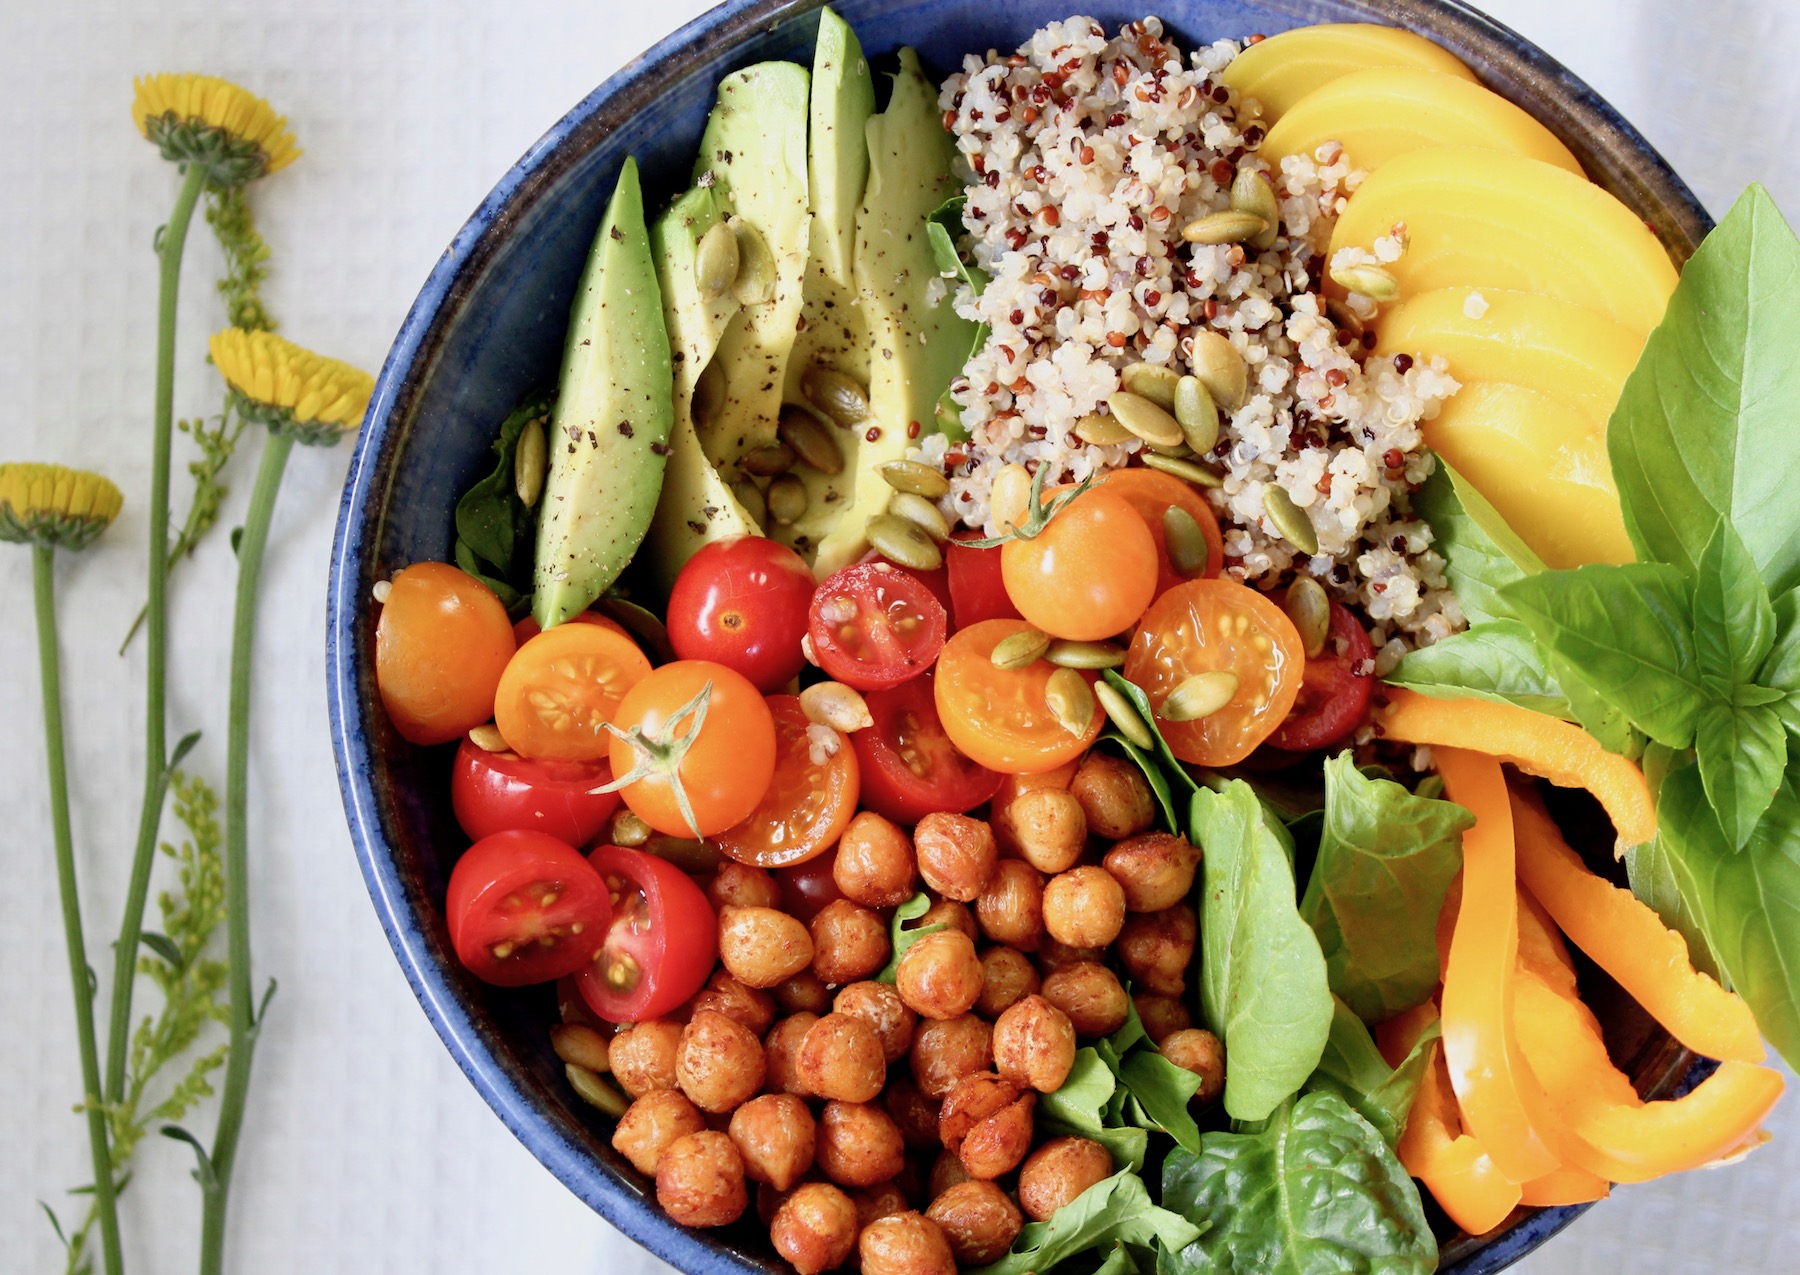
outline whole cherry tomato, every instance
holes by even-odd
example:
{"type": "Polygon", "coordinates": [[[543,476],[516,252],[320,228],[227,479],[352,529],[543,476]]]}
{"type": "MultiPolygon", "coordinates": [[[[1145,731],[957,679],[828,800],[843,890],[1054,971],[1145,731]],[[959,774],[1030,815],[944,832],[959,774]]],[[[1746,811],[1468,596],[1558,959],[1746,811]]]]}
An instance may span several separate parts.
{"type": "Polygon", "coordinates": [[[990,800],[1003,777],[971,760],[954,746],[940,721],[934,695],[933,674],[929,672],[897,687],[870,693],[865,698],[874,724],[850,735],[861,767],[862,805],[896,822],[910,825],[933,811],[965,812],[990,800]]]}
{"type": "Polygon", "coordinates": [[[895,686],[916,676],[934,662],[946,636],[947,619],[944,607],[924,581],[885,562],[858,563],[837,571],[817,586],[811,604],[809,634],[815,660],[826,673],[842,683],[866,691],[895,686]]]}
{"type": "Polygon", "coordinates": [[[390,719],[401,736],[415,744],[436,744],[454,739],[493,717],[496,691],[515,646],[505,609],[490,589],[460,569],[446,563],[421,562],[405,568],[392,579],[376,625],[376,683],[390,719]]]}
{"type": "Polygon", "coordinates": [[[542,833],[508,830],[479,840],[466,851],[452,870],[446,901],[446,916],[453,947],[464,966],[475,976],[498,986],[518,986],[555,980],[586,966],[599,949],[613,914],[602,878],[581,854],[564,842],[542,833]]]}
{"type": "Polygon", "coordinates": [[[712,542],[701,548],[680,571],[671,592],[666,618],[671,642],[679,658],[710,660],[738,671],[766,695],[782,690],[800,671],[805,662],[802,644],[814,590],[814,579],[804,560],[789,547],[757,535],[712,542]]]}
{"type": "Polygon", "coordinates": [[[1034,537],[1010,540],[1001,547],[1003,579],[1007,595],[1028,622],[1051,636],[1075,640],[1098,640],[1129,630],[1155,597],[1158,569],[1157,545],[1143,518],[1126,498],[1097,485],[1068,501],[1034,537]]]}
{"type": "Polygon", "coordinates": [[[689,1000],[710,976],[717,954],[717,921],[711,906],[698,885],[675,865],[640,851],[603,844],[588,859],[607,894],[617,900],[594,957],[579,971],[578,986],[589,1008],[603,1020],[614,1023],[643,1021],[664,1015],[689,1000]]]}
{"type": "Polygon", "coordinates": [[[621,801],[617,793],[594,791],[612,780],[608,762],[567,762],[527,759],[509,751],[490,752],[465,738],[458,751],[451,778],[452,807],[460,826],[473,841],[507,830],[527,830],[545,833],[578,848],[587,845],[601,830],[621,801]]]}
{"type": "Polygon", "coordinates": [[[1271,745],[1285,750],[1302,751],[1328,748],[1349,737],[1368,717],[1374,689],[1374,651],[1367,632],[1345,607],[1334,601],[1330,605],[1330,626],[1324,649],[1318,658],[1306,660],[1297,697],[1286,719],[1268,740],[1271,745]]]}

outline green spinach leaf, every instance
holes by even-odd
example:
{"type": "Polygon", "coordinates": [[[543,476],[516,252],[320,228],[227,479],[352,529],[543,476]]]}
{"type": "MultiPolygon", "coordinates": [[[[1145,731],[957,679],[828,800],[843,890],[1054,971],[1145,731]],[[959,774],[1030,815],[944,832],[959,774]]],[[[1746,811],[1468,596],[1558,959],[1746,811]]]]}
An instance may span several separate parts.
{"type": "Polygon", "coordinates": [[[891,937],[892,955],[889,963],[876,977],[877,981],[895,984],[900,960],[905,951],[922,938],[947,928],[943,923],[917,927],[911,924],[930,910],[931,900],[927,894],[920,892],[898,907],[891,922],[891,937]]]}
{"type": "MultiPolygon", "coordinates": [[[[1172,800],[1177,803],[1188,800],[1200,787],[1184,765],[1175,756],[1164,739],[1156,723],[1157,719],[1144,692],[1115,669],[1108,669],[1103,672],[1104,679],[1133,705],[1154,740],[1154,756],[1148,759],[1160,767],[1166,784],[1173,795],[1172,800]]],[[[1142,766],[1145,759],[1141,756],[1136,758],[1142,766]]],[[[1180,830],[1177,824],[1171,831],[1180,830]]]]}
{"type": "Polygon", "coordinates": [[[1433,532],[1435,549],[1447,559],[1447,573],[1464,614],[1472,625],[1510,616],[1511,612],[1495,593],[1508,583],[1545,570],[1543,562],[1515,534],[1495,508],[1440,457],[1437,467],[1413,498],[1414,513],[1428,522],[1433,532]]]}
{"type": "Polygon", "coordinates": [[[1377,1130],[1391,1149],[1397,1146],[1424,1075],[1430,1044],[1440,1037],[1439,1026],[1434,1022],[1396,1069],[1388,1067],[1364,1022],[1342,1001],[1336,1001],[1330,1034],[1319,1066],[1302,1092],[1333,1091],[1377,1130]]]}
{"type": "Polygon", "coordinates": [[[1178,1214],[1153,1204],[1143,1179],[1135,1172],[1123,1171],[1089,1188],[1046,1221],[1028,1224],[1021,1231],[1008,1254],[987,1267],[978,1268],[968,1275],[1035,1275],[1051,1271],[1058,1263],[1087,1250],[1101,1248],[1111,1251],[1119,1244],[1174,1252],[1186,1248],[1201,1234],[1201,1228],[1178,1214]]]}
{"type": "Polygon", "coordinates": [[[1105,1145],[1113,1157],[1115,1169],[1141,1170],[1147,1149],[1148,1133],[1144,1128],[1108,1123],[1105,1116],[1119,1086],[1114,1073],[1092,1046],[1077,1050],[1074,1066],[1062,1086],[1054,1092],[1040,1096],[1037,1107],[1038,1122],[1048,1132],[1081,1136],[1105,1145]]]}
{"type": "Polygon", "coordinates": [[[1562,687],[1549,670],[1542,651],[1528,627],[1515,620],[1487,620],[1463,632],[1410,652],[1386,678],[1388,682],[1440,697],[1481,699],[1507,703],[1555,716],[1570,718],[1572,711],[1562,687]]]}
{"type": "Polygon", "coordinates": [[[535,421],[540,429],[546,428],[554,395],[545,393],[530,397],[504,419],[493,447],[497,458],[494,468],[472,485],[458,501],[454,511],[456,538],[455,557],[460,567],[491,585],[495,580],[508,585],[516,600],[521,593],[529,591],[535,546],[536,512],[519,499],[515,474],[515,452],[524,429],[535,421]]]}

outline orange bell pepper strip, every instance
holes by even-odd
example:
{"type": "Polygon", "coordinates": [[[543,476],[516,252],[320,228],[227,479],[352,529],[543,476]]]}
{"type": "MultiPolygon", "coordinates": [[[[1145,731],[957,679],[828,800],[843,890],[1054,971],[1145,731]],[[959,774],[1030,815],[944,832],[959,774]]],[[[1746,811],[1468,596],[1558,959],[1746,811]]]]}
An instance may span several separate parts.
{"type": "Polygon", "coordinates": [[[1755,1019],[1744,1001],[1692,966],[1684,937],[1667,927],[1653,910],[1632,895],[1589,870],[1570,848],[1536,796],[1514,787],[1512,797],[1520,879],[1566,935],[1682,1044],[1709,1058],[1759,1063],[1767,1056],[1755,1019]]]}
{"type": "Polygon", "coordinates": [[[1542,905],[1521,887],[1518,891],[1519,915],[1519,968],[1531,971],[1568,996],[1578,997],[1577,978],[1574,964],[1562,935],[1542,905]]]}
{"type": "Polygon", "coordinates": [[[1521,1203],[1528,1206],[1541,1207],[1593,1202],[1606,1198],[1610,1193],[1610,1184],[1602,1177],[1578,1168],[1565,1166],[1521,1186],[1521,1203]]]}
{"type": "Polygon", "coordinates": [[[1379,1024],[1374,1031],[1377,1048],[1390,1068],[1399,1068],[1426,1032],[1439,1018],[1438,1007],[1433,1000],[1428,999],[1420,1004],[1379,1024]]]}
{"type": "Polygon", "coordinates": [[[1420,1179],[1455,1224],[1471,1235],[1481,1235],[1499,1225],[1521,1201],[1521,1189],[1500,1171],[1478,1138],[1462,1130],[1440,1045],[1435,1044],[1396,1154],[1409,1174],[1420,1179]]]}
{"type": "Polygon", "coordinates": [[[1484,752],[1562,787],[1585,787],[1597,798],[1613,822],[1617,835],[1617,851],[1651,840],[1656,828],[1653,800],[1641,770],[1630,760],[1607,751],[1579,726],[1517,706],[1486,701],[1437,699],[1401,688],[1386,687],[1386,703],[1373,718],[1382,737],[1412,744],[1462,748],[1484,752]]]}

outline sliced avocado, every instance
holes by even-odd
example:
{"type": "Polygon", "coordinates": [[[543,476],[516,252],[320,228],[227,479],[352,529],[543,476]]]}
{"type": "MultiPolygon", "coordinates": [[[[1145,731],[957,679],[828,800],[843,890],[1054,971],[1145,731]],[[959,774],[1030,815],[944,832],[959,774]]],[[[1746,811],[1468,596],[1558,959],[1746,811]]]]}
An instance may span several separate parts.
{"type": "Polygon", "coordinates": [[[860,558],[868,547],[864,531],[869,520],[885,510],[890,491],[877,466],[905,455],[914,435],[932,427],[937,399],[964,364],[973,340],[975,326],[955,314],[947,288],[930,288],[938,273],[925,228],[926,219],[957,190],[954,144],[942,126],[935,87],[923,74],[915,51],[903,47],[888,109],[867,121],[870,177],[858,218],[854,273],[859,298],[872,335],[870,428],[880,433],[860,445],[850,504],[818,550],[814,571],[822,576],[860,558]]]}
{"type": "Polygon", "coordinates": [[[542,497],[535,561],[533,614],[545,630],[582,612],[612,584],[631,559],[649,527],[661,487],[673,416],[671,360],[635,161],[628,156],[603,217],[573,303],[549,439],[549,469],[542,497]]]}

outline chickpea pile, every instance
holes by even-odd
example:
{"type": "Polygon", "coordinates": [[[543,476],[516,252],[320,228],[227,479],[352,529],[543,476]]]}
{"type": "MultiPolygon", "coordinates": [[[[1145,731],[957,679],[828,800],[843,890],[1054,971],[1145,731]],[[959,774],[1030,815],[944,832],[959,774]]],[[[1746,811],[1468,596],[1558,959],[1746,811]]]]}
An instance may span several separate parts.
{"type": "Polygon", "coordinates": [[[1037,1134],[1036,1101],[1065,1083],[1080,1045],[1119,1030],[1129,1016],[1128,979],[1144,1029],[1170,1059],[1203,1078],[1195,1104],[1214,1102],[1224,1086],[1224,1058],[1217,1038],[1191,1024],[1189,972],[1198,935],[1191,896],[1201,855],[1184,838],[1154,831],[1153,794],[1130,762],[1095,751],[1071,772],[1007,781],[986,820],[948,813],[926,815],[911,833],[866,810],[853,818],[835,851],[832,876],[841,895],[806,923],[782,911],[777,881],[760,869],[726,862],[708,885],[718,916],[720,965],[705,988],[673,1017],[630,1025],[609,1040],[588,1026],[560,1026],[553,1040],[564,1059],[609,1072],[632,1101],[614,1129],[612,1147],[655,1183],[658,1204],[680,1224],[712,1228],[736,1221],[754,1204],[780,1254],[803,1275],[859,1264],[865,1275],[945,1275],[998,1260],[1028,1220],[1043,1220],[1116,1170],[1107,1148],[1086,1138],[1037,1134]],[[891,961],[891,913],[924,883],[934,903],[915,926],[943,925],[903,951],[893,984],[873,980],[891,961]]]}

